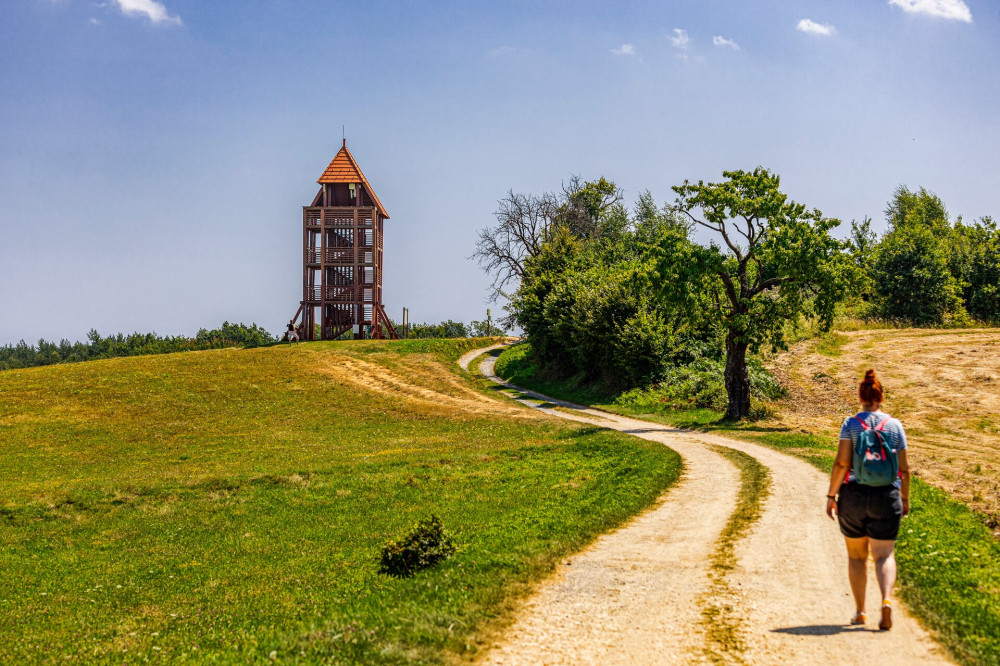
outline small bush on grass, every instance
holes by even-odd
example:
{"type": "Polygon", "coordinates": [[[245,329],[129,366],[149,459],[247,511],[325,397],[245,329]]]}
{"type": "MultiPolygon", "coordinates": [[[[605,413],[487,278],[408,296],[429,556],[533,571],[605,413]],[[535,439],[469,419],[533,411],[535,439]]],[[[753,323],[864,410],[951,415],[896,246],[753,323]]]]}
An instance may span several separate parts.
{"type": "Polygon", "coordinates": [[[402,540],[388,542],[381,551],[380,572],[392,576],[402,578],[411,576],[418,571],[429,567],[451,556],[455,551],[455,547],[450,537],[445,531],[439,517],[433,515],[419,522],[402,540]]]}

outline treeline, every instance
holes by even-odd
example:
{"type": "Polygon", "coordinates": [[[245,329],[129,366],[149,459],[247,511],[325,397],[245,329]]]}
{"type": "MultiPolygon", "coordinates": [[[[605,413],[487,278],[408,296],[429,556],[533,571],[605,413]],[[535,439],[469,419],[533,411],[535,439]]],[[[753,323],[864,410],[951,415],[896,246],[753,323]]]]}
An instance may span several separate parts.
{"type": "Polygon", "coordinates": [[[942,200],[926,190],[896,189],[886,209],[886,231],[880,236],[872,231],[870,219],[852,225],[851,239],[841,241],[830,233],[840,222],[788,199],[779,189],[779,177],[761,167],[752,172],[724,172],[725,181],[674,186],[676,201],[659,207],[648,192],[641,195],[631,211],[624,205],[621,191],[612,182],[572,180],[561,193],[537,195],[509,192],[496,213],[497,225],[481,230],[474,255],[493,278],[496,295],[516,284],[508,305],[509,323],[521,327],[531,344],[532,363],[544,374],[598,381],[625,389],[669,381],[680,367],[698,367],[697,380],[725,386],[729,419],[750,415],[751,381],[750,355],[763,348],[780,349],[797,325],[809,319],[819,331],[828,330],[838,314],[905,325],[950,326],[1000,322],[1000,231],[989,217],[970,223],[950,219],[942,200]],[[695,228],[710,230],[711,241],[699,243],[695,228]]]}
{"type": "Polygon", "coordinates": [[[885,211],[887,226],[885,233],[879,238],[871,229],[871,219],[852,224],[850,251],[862,279],[858,297],[852,305],[857,316],[868,319],[880,319],[916,326],[967,325],[976,320],[986,323],[1000,323],[1000,230],[991,218],[984,217],[970,224],[960,218],[951,221],[942,199],[922,188],[915,192],[901,186],[895,192],[885,211]]]}
{"type": "MultiPolygon", "coordinates": [[[[406,334],[406,338],[453,338],[499,336],[503,336],[507,333],[495,322],[489,324],[485,321],[472,320],[469,325],[462,322],[455,322],[450,319],[436,324],[422,323],[411,323],[406,334]]],[[[403,331],[401,324],[394,324],[397,331],[402,337],[403,331]]]]}
{"type": "Polygon", "coordinates": [[[22,340],[17,344],[0,347],[0,370],[13,369],[118,357],[233,347],[255,347],[273,344],[278,340],[264,329],[255,324],[248,326],[244,324],[224,322],[221,327],[214,329],[200,329],[195,337],[179,336],[159,336],[154,333],[124,335],[120,333],[103,337],[95,330],[90,331],[85,342],[71,342],[65,339],[57,343],[41,339],[33,346],[22,340]]]}

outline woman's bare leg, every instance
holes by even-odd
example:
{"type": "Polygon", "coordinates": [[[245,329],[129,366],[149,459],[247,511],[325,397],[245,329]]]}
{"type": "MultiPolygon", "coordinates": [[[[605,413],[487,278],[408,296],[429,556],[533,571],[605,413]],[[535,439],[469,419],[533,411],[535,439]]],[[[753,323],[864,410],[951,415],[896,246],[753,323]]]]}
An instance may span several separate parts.
{"type": "Polygon", "coordinates": [[[891,598],[896,577],[897,569],[894,553],[895,542],[891,540],[884,540],[870,539],[870,547],[875,563],[876,575],[883,602],[891,598]]]}
{"type": "Polygon", "coordinates": [[[855,600],[857,612],[865,612],[865,599],[867,576],[867,563],[869,552],[869,541],[868,537],[856,538],[845,538],[849,560],[849,579],[852,592],[855,600]]]}

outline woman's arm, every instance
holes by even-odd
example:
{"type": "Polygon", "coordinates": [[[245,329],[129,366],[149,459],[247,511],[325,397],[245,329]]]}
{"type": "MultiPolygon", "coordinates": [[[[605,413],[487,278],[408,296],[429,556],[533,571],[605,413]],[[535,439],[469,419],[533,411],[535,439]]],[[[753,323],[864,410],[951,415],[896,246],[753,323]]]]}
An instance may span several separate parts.
{"type": "Polygon", "coordinates": [[[907,516],[910,511],[910,504],[909,500],[910,492],[910,484],[911,474],[908,462],[907,451],[905,448],[897,452],[897,456],[899,465],[899,471],[901,483],[900,493],[903,507],[903,516],[907,516]]]}
{"type": "Polygon", "coordinates": [[[839,491],[851,466],[852,458],[852,440],[843,438],[839,440],[838,450],[831,475],[829,490],[827,494],[827,504],[826,511],[828,516],[832,519],[835,517],[836,505],[835,497],[839,491]]]}

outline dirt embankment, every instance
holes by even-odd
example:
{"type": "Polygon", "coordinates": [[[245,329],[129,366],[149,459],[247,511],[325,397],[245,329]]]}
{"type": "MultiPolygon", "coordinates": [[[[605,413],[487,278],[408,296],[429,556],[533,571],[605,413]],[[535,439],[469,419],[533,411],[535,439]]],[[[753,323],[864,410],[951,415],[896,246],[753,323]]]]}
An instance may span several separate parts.
{"type": "Polygon", "coordinates": [[[857,410],[857,385],[866,368],[874,367],[884,385],[886,400],[883,410],[901,419],[907,429],[911,461],[917,476],[950,492],[953,496],[991,517],[993,528],[1000,531],[1000,329],[944,330],[903,329],[837,332],[824,341],[808,340],[777,356],[770,365],[790,393],[784,404],[782,421],[789,427],[837,436],[843,418],[857,410]]]}

